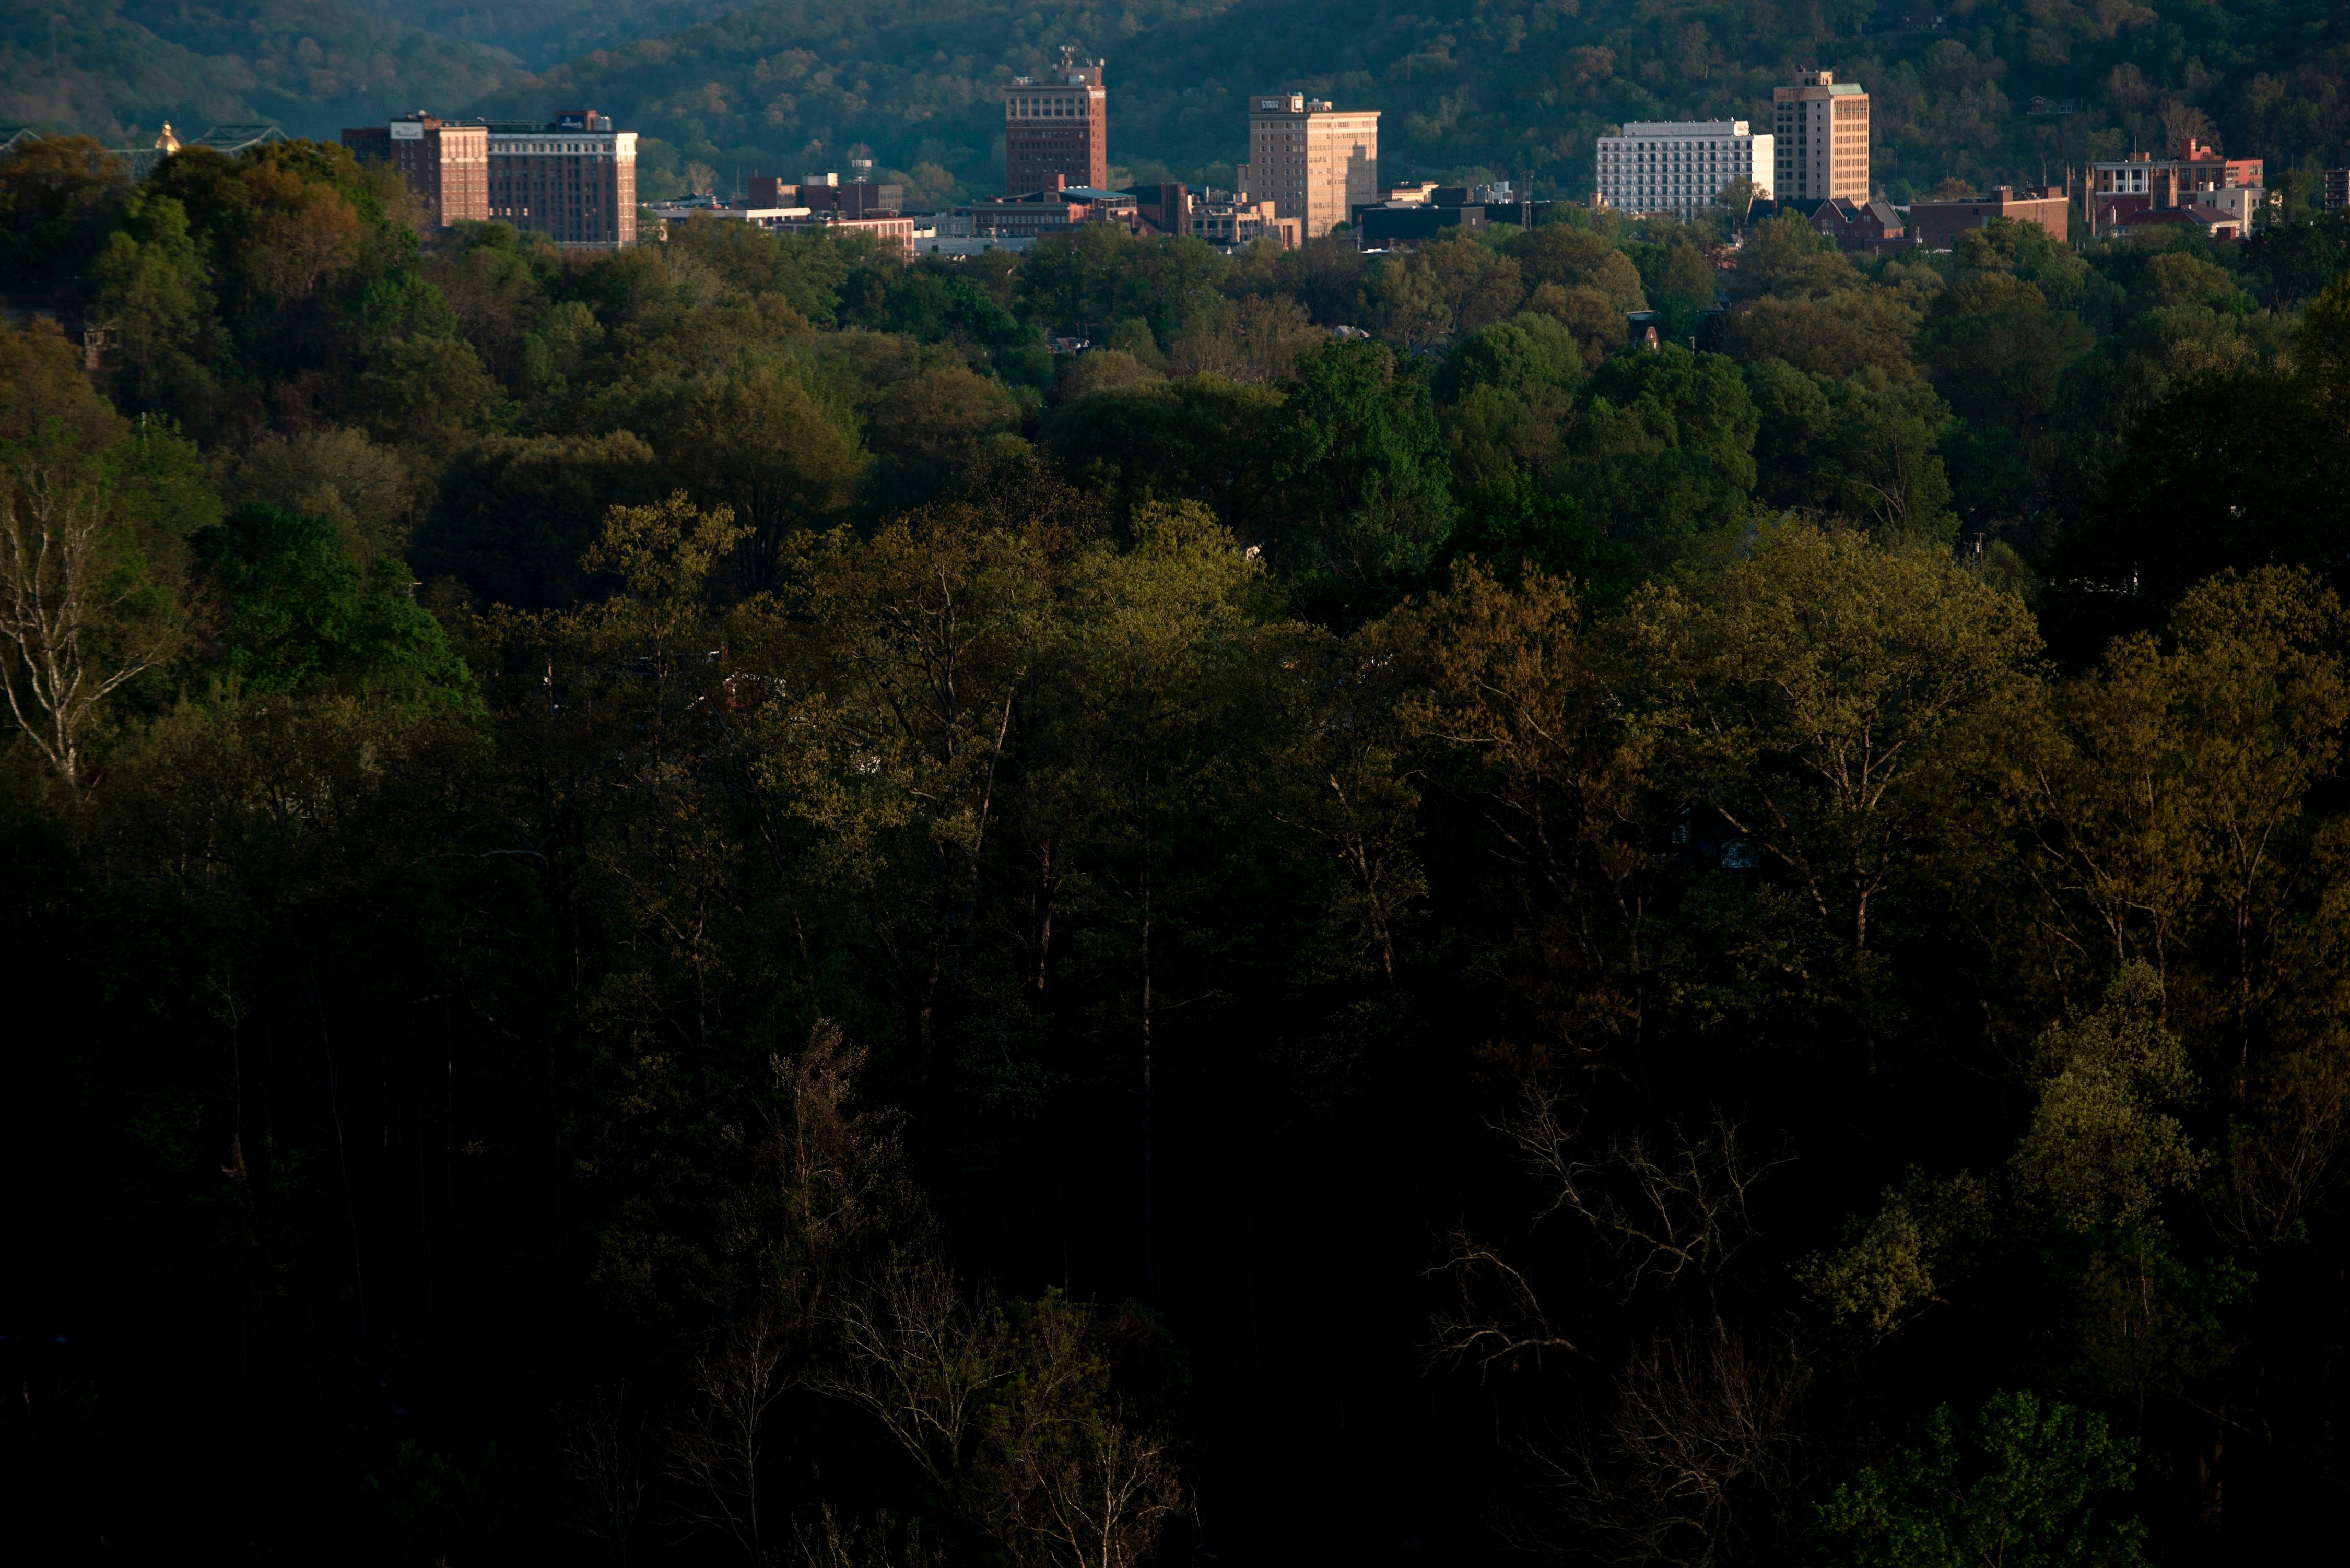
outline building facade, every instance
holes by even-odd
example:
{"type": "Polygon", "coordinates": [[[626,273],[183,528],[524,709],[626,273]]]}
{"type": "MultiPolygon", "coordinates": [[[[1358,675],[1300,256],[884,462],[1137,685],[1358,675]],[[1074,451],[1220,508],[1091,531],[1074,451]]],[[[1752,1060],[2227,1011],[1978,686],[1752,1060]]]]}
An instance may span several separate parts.
{"type": "Polygon", "coordinates": [[[1352,208],[1378,201],[1378,110],[1336,110],[1330,103],[1293,93],[1260,95],[1250,99],[1249,159],[1238,171],[1237,185],[1247,201],[1274,202],[1278,216],[1297,221],[1305,241],[1322,237],[1338,224],[1349,222],[1352,208]]]}
{"type": "Polygon", "coordinates": [[[2263,187],[2264,161],[2259,159],[2229,159],[2194,139],[2188,139],[2168,159],[2143,152],[2126,160],[2095,162],[2090,167],[2088,193],[2101,200],[2127,196],[2147,196],[2155,207],[2173,207],[2193,200],[2202,192],[2263,187]]]}
{"type": "Polygon", "coordinates": [[[2039,224],[2060,244],[2068,242],[2070,201],[2063,190],[2053,187],[2043,192],[2018,192],[2003,185],[1989,195],[1962,200],[1914,202],[1908,211],[1908,229],[1916,245],[1926,250],[1950,250],[1960,234],[1982,226],[1993,217],[2039,224]]]}
{"type": "Polygon", "coordinates": [[[1117,223],[1132,229],[1139,223],[1135,213],[1139,204],[1132,192],[1072,186],[1053,186],[1015,198],[983,199],[950,210],[939,220],[938,234],[941,238],[1036,238],[1070,230],[1087,223],[1117,223]]]}
{"type": "Polygon", "coordinates": [[[1748,121],[1728,119],[1684,122],[1627,122],[1618,135],[1599,139],[1596,192],[1612,207],[1628,213],[1659,213],[1686,218],[1700,209],[1717,204],[1724,188],[1742,177],[1754,184],[1757,196],[1767,198],[1774,193],[1774,145],[1772,134],[1752,134],[1748,121]]]}
{"type": "Polygon", "coordinates": [[[616,131],[608,116],[575,109],[546,122],[475,120],[457,125],[421,113],[392,120],[387,126],[345,130],[341,140],[360,157],[387,159],[441,224],[493,218],[551,236],[559,245],[608,246],[633,244],[637,238],[636,133],[616,131]]]}
{"type": "Polygon", "coordinates": [[[390,162],[432,220],[443,228],[460,221],[484,221],[489,217],[488,132],[484,125],[453,125],[421,113],[393,119],[384,126],[344,130],[341,141],[361,159],[390,162]]]}
{"type": "Polygon", "coordinates": [[[1076,63],[1073,50],[1064,47],[1060,69],[1042,78],[1020,78],[1004,87],[1005,195],[1015,198],[1055,187],[1056,174],[1065,187],[1104,188],[1108,182],[1104,62],[1076,63]]]}
{"type": "Polygon", "coordinates": [[[1811,223],[1815,231],[1834,240],[1841,250],[1878,255],[1908,247],[1907,227],[1899,213],[1889,203],[1879,199],[1863,202],[1835,201],[1820,202],[1813,211],[1811,223]]]}
{"type": "Polygon", "coordinates": [[[843,183],[836,174],[805,174],[797,185],[775,176],[753,175],[748,182],[748,202],[756,209],[800,207],[815,213],[832,213],[852,217],[899,213],[904,206],[904,187],[859,180],[843,183]]]}
{"type": "Polygon", "coordinates": [[[490,122],[486,125],[491,216],[550,235],[559,244],[609,246],[631,244],[637,240],[636,133],[614,130],[610,119],[590,110],[562,112],[550,123],[490,122]]]}
{"type": "Polygon", "coordinates": [[[1774,192],[1779,200],[1807,203],[1834,198],[1864,202],[1870,197],[1870,99],[1857,84],[1835,82],[1831,71],[1803,72],[1796,86],[1773,89],[1775,149],[1774,192]]]}

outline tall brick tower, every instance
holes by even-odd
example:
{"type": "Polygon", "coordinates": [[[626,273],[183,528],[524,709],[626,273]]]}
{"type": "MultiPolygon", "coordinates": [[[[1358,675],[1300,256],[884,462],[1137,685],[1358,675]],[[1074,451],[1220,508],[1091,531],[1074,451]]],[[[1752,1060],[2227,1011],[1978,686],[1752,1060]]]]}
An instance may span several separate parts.
{"type": "Polygon", "coordinates": [[[1059,69],[1039,78],[1021,78],[1004,87],[1006,159],[1005,195],[1014,197],[1062,186],[1104,187],[1108,180],[1104,60],[1078,63],[1072,47],[1064,47],[1059,69]]]}

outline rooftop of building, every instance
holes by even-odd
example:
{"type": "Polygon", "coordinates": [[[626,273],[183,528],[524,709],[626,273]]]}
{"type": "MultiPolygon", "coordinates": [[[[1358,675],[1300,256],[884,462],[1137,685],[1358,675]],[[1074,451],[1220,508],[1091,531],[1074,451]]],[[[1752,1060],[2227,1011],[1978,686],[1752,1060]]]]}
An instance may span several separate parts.
{"type": "Polygon", "coordinates": [[[1745,136],[1750,134],[1750,122],[1742,119],[1696,121],[1638,121],[1623,122],[1620,135],[1626,139],[1660,137],[1721,136],[1745,136]]]}
{"type": "Polygon", "coordinates": [[[969,204],[995,206],[1069,202],[1097,204],[1106,202],[1130,202],[1136,200],[1134,192],[1082,186],[1066,186],[1030,192],[1016,196],[978,198],[969,204]]]}
{"type": "Polygon", "coordinates": [[[2010,186],[2001,186],[1989,192],[1960,197],[1940,199],[1918,198],[1912,202],[1912,209],[1940,207],[1991,206],[2025,202],[2063,201],[2069,199],[2063,188],[2052,187],[2042,192],[2026,188],[2021,191],[2010,186]]]}

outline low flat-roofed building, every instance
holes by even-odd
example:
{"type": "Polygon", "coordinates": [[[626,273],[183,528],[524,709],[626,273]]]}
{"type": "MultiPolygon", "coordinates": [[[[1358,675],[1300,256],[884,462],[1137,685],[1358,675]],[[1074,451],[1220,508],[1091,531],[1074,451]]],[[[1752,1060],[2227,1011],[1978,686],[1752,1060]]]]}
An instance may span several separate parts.
{"type": "Polygon", "coordinates": [[[1990,195],[1959,200],[1913,202],[1909,207],[1908,228],[1915,245],[1927,250],[1950,250],[1960,234],[1982,226],[1994,217],[2036,223],[2059,243],[2068,242],[2070,201],[2062,190],[2053,188],[2037,195],[2028,192],[2020,195],[2011,187],[2002,186],[1990,195]]]}
{"type": "Polygon", "coordinates": [[[803,216],[785,218],[781,226],[785,233],[822,232],[847,235],[862,235],[873,241],[878,247],[893,251],[910,260],[914,254],[916,220],[899,213],[851,214],[834,212],[812,212],[803,216]]]}
{"type": "Polygon", "coordinates": [[[1139,223],[1137,198],[1132,192],[1057,183],[1055,187],[1011,198],[983,199],[951,209],[939,220],[939,237],[1036,237],[1066,231],[1090,222],[1116,222],[1133,229],[1139,223]]]}

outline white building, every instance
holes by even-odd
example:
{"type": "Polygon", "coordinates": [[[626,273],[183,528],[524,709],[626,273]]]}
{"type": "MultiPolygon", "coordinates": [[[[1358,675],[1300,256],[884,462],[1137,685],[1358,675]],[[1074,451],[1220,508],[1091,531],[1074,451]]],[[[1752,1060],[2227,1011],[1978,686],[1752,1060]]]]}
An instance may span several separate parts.
{"type": "Polygon", "coordinates": [[[1630,213],[1657,213],[1685,218],[1716,202],[1724,187],[1741,177],[1752,182],[1758,199],[1773,196],[1774,139],[1771,134],[1752,135],[1745,119],[1683,122],[1626,122],[1620,135],[1602,138],[1597,147],[1597,191],[1613,207],[1630,213]]]}

